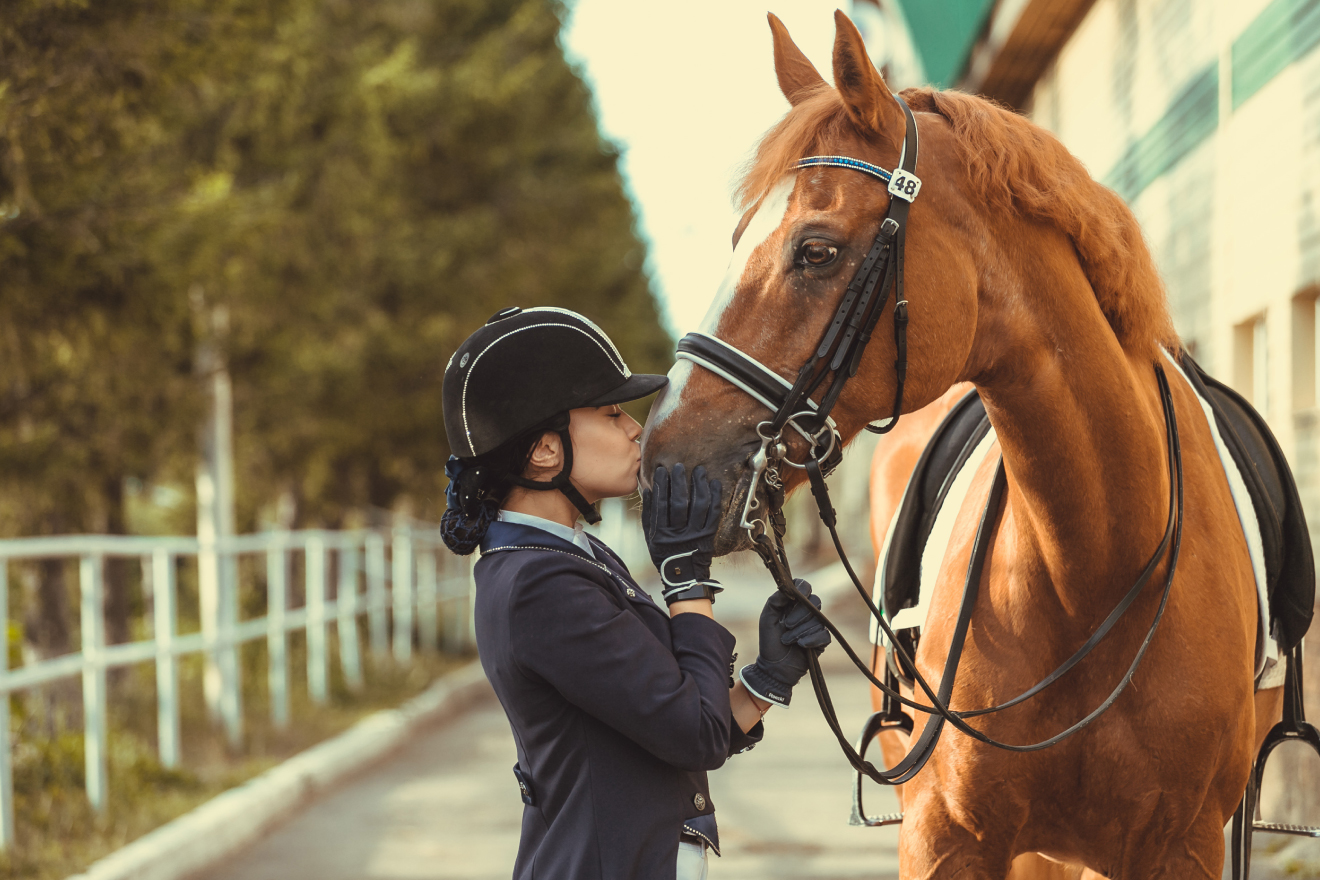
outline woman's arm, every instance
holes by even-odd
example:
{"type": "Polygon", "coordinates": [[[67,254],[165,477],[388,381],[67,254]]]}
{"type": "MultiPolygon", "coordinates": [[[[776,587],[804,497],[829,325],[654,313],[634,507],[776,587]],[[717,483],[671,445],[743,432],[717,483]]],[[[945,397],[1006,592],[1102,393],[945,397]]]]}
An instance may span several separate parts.
{"type": "MultiPolygon", "coordinates": [[[[740,679],[730,691],[730,700],[734,719],[745,734],[760,722],[772,704],[755,698],[746,688],[740,679]]],[[[683,613],[695,613],[714,619],[712,600],[686,600],[673,603],[670,607],[671,617],[683,613]]]]}

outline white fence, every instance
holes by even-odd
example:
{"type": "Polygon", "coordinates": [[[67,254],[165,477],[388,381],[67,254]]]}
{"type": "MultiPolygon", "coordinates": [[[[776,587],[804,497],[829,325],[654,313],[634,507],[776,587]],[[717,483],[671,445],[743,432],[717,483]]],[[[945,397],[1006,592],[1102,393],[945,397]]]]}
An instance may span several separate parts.
{"type": "Polygon", "coordinates": [[[7,633],[8,564],[10,560],[76,558],[80,562],[81,651],[8,670],[7,650],[0,655],[0,847],[14,841],[13,797],[8,694],[81,675],[85,732],[86,793],[94,809],[103,809],[107,801],[107,669],[154,660],[157,677],[159,758],[164,767],[177,767],[181,757],[178,657],[204,652],[208,702],[234,744],[242,739],[242,711],[237,648],[245,642],[266,639],[272,723],[281,727],[289,722],[288,636],[293,631],[306,630],[308,696],[323,704],[329,698],[329,628],[336,626],[343,677],[350,688],[361,687],[363,677],[357,618],[366,615],[367,646],[374,656],[408,662],[415,637],[422,650],[461,650],[471,646],[471,560],[453,556],[443,547],[437,531],[400,527],[389,530],[271,532],[223,538],[212,544],[185,537],[71,536],[0,540],[0,633],[7,633]],[[104,561],[106,557],[140,558],[153,595],[152,638],[108,647],[104,635],[104,561]],[[240,621],[238,610],[238,560],[245,556],[265,557],[267,600],[266,616],[240,621]],[[180,562],[195,557],[202,624],[199,633],[179,634],[177,575],[180,562]],[[306,597],[303,607],[289,609],[289,573],[296,554],[302,554],[306,597]],[[329,600],[330,554],[337,555],[337,598],[329,600]]]}

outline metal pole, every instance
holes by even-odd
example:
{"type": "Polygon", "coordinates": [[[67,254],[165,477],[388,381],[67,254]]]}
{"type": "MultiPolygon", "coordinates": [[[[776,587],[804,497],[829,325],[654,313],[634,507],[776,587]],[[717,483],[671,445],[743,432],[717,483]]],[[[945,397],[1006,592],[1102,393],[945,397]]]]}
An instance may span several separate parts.
{"type": "Polygon", "coordinates": [[[438,650],[438,632],[437,559],[434,549],[429,548],[418,553],[417,590],[419,642],[423,650],[434,652],[438,650]]]}
{"type": "Polygon", "coordinates": [[[407,526],[395,528],[392,557],[393,648],[395,660],[402,664],[410,661],[412,652],[414,588],[413,581],[413,560],[411,534],[407,526]]]}
{"type": "Polygon", "coordinates": [[[287,607],[287,553],[281,536],[267,551],[267,583],[268,605],[267,619],[268,687],[270,698],[272,725],[278,729],[288,728],[290,715],[288,686],[287,641],[285,618],[287,607]]]}
{"type": "Polygon", "coordinates": [[[101,813],[107,805],[107,764],[106,671],[103,662],[104,637],[102,600],[103,592],[103,556],[86,555],[81,558],[80,575],[81,603],[81,631],[83,667],[83,704],[85,724],[85,778],[87,796],[94,810],[101,813]]]}
{"type": "Polygon", "coordinates": [[[152,556],[152,579],[154,599],[154,626],[157,651],[156,669],[157,677],[159,754],[162,767],[177,768],[181,761],[181,742],[177,660],[172,650],[177,630],[176,613],[176,572],[175,559],[166,549],[157,549],[152,556]]]}
{"type": "Polygon", "coordinates": [[[336,601],[338,617],[337,628],[341,665],[347,687],[351,690],[358,691],[364,686],[357,627],[358,571],[360,554],[357,545],[342,547],[339,553],[339,575],[336,601]]]}
{"type": "MultiPolygon", "coordinates": [[[[14,815],[14,801],[12,775],[12,752],[10,738],[10,694],[0,694],[0,849],[9,848],[15,842],[14,815]]],[[[0,556],[0,676],[7,675],[9,642],[8,635],[8,560],[0,556]]]]}
{"type": "Polygon", "coordinates": [[[315,703],[324,705],[328,700],[328,662],[326,646],[327,632],[325,609],[326,581],[326,553],[323,539],[316,533],[307,539],[305,555],[307,630],[307,669],[309,698],[315,703]]]}
{"type": "Polygon", "coordinates": [[[383,536],[373,532],[366,537],[367,600],[368,604],[369,635],[372,654],[378,659],[384,658],[388,652],[388,623],[386,614],[385,581],[385,553],[383,536]]]}

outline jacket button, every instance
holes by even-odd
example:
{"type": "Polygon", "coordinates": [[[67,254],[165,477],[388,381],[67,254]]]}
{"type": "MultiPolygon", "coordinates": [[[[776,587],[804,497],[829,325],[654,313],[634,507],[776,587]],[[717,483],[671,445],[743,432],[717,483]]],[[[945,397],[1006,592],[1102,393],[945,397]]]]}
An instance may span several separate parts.
{"type": "Polygon", "coordinates": [[[703,811],[706,807],[706,799],[702,793],[698,793],[693,797],[694,805],[699,811],[703,811]]]}
{"type": "Polygon", "coordinates": [[[635,598],[637,592],[632,588],[630,587],[626,589],[626,595],[630,598],[635,598]]]}

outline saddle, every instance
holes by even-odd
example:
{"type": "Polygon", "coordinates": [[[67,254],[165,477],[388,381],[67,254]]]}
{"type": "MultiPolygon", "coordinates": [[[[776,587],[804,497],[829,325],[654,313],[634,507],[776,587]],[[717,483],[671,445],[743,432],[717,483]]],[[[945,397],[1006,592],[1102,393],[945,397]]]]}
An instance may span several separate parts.
{"type": "MultiPolygon", "coordinates": [[[[1281,448],[1263,418],[1236,392],[1206,374],[1185,352],[1178,361],[1183,373],[1211,409],[1218,431],[1245,485],[1259,527],[1266,580],[1269,631],[1283,655],[1291,651],[1306,632],[1312,619],[1315,585],[1313,552],[1297,487],[1281,448]]],[[[936,430],[915,467],[896,515],[878,573],[878,594],[887,618],[893,620],[900,610],[919,606],[922,559],[937,518],[957,477],[992,427],[977,393],[973,390],[955,405],[936,430]]],[[[910,679],[910,671],[892,667],[901,678],[910,679]]]]}

